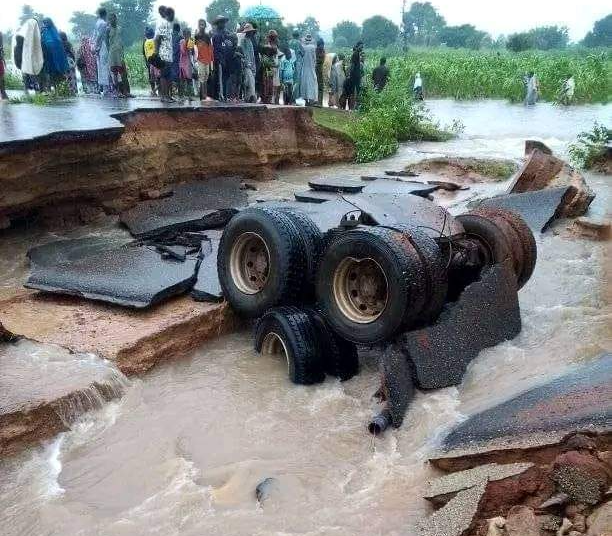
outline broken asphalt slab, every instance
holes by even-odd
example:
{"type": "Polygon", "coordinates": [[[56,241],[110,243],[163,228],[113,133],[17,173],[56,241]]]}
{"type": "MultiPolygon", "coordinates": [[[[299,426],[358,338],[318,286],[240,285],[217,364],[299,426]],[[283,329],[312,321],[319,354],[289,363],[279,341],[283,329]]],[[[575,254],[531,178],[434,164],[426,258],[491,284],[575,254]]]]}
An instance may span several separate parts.
{"type": "Polygon", "coordinates": [[[135,308],[145,308],[171,297],[185,292],[193,286],[200,260],[195,255],[182,262],[171,259],[164,259],[153,247],[130,245],[109,249],[68,262],[41,266],[34,263],[32,272],[25,285],[28,288],[54,293],[73,295],[135,308]]]}
{"type": "Polygon", "coordinates": [[[413,365],[417,385],[424,389],[437,389],[460,384],[469,363],[484,349],[514,338],[521,331],[521,318],[515,279],[510,265],[508,261],[502,264],[495,265],[483,272],[481,279],[468,286],[462,293],[457,301],[448,305],[434,324],[419,330],[407,332],[401,336],[396,344],[408,357],[413,365]]]}
{"type": "Polygon", "coordinates": [[[612,354],[606,353],[574,367],[566,373],[539,386],[534,387],[494,407],[474,415],[450,431],[444,440],[440,451],[431,461],[440,468],[464,466],[488,459],[488,454],[493,458],[504,453],[519,452],[523,449],[545,449],[560,442],[564,437],[576,431],[590,431],[594,433],[612,433],[612,354]]]}
{"type": "Polygon", "coordinates": [[[220,177],[182,184],[173,188],[173,195],[165,198],[142,202],[120,215],[120,220],[134,236],[141,238],[148,238],[171,232],[204,230],[224,226],[239,209],[247,205],[248,201],[248,195],[241,187],[241,180],[236,177],[220,177]]]}
{"type": "Polygon", "coordinates": [[[202,252],[201,254],[203,258],[200,265],[196,282],[191,291],[191,296],[197,301],[214,302],[218,302],[223,299],[223,295],[218,275],[217,260],[219,244],[220,240],[218,238],[202,242],[202,252]]]}
{"type": "Polygon", "coordinates": [[[113,364],[92,354],[75,353],[57,346],[22,339],[11,343],[0,343],[0,457],[16,452],[22,445],[46,439],[66,429],[72,421],[86,411],[99,408],[104,402],[120,396],[127,385],[125,378],[113,364]]]}
{"type": "Polygon", "coordinates": [[[507,209],[517,212],[525,221],[534,232],[544,232],[554,219],[561,216],[561,209],[567,196],[571,194],[571,187],[561,187],[559,188],[550,188],[542,190],[530,192],[507,194],[483,200],[476,206],[495,207],[507,209]]]}
{"type": "Polygon", "coordinates": [[[322,203],[326,201],[341,199],[345,199],[350,202],[353,195],[360,193],[373,194],[391,194],[400,196],[409,195],[414,195],[425,198],[440,188],[440,186],[421,183],[401,182],[389,180],[377,179],[368,183],[364,183],[361,192],[356,192],[346,193],[335,191],[323,191],[314,189],[307,191],[294,194],[297,201],[303,202],[322,203]]]}
{"type": "Polygon", "coordinates": [[[335,177],[322,177],[313,179],[308,182],[308,186],[312,189],[317,191],[330,192],[355,193],[361,192],[366,184],[354,179],[335,177]]]}
{"type": "Polygon", "coordinates": [[[59,240],[31,248],[26,254],[32,266],[39,268],[52,266],[77,261],[85,257],[123,246],[130,242],[132,238],[124,237],[89,237],[74,239],[59,240]]]}

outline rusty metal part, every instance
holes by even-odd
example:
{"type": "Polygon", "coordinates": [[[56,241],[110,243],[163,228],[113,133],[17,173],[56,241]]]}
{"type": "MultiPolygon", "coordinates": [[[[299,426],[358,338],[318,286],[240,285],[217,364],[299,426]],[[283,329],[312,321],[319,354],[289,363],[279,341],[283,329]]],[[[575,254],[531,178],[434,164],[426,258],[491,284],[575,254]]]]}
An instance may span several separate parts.
{"type": "Polygon", "coordinates": [[[381,315],[385,308],[388,300],[388,283],[382,267],[373,259],[369,258],[359,259],[348,257],[339,264],[334,274],[333,290],[336,301],[341,312],[353,322],[364,324],[373,322],[381,315]]]}
{"type": "Polygon", "coordinates": [[[246,232],[239,236],[232,246],[230,257],[230,273],[236,287],[242,292],[246,294],[257,294],[265,287],[270,271],[270,253],[267,245],[261,236],[253,232],[246,232]]]}

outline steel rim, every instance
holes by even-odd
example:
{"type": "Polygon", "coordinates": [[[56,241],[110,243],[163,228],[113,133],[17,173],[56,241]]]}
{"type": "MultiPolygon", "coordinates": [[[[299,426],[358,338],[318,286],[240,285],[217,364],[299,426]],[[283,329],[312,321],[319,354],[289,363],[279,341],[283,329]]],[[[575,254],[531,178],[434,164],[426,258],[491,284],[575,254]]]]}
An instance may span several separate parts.
{"type": "Polygon", "coordinates": [[[388,284],[386,276],[380,264],[371,258],[358,259],[351,257],[347,257],[339,264],[334,273],[333,282],[333,292],[335,301],[341,313],[352,322],[363,324],[368,324],[377,320],[385,310],[388,300],[388,284]]]}
{"type": "Polygon", "coordinates": [[[242,292],[246,294],[253,295],[261,292],[267,283],[270,271],[270,253],[267,245],[261,236],[253,232],[246,232],[239,236],[232,246],[230,257],[230,273],[235,286],[242,292]]]}
{"type": "Polygon", "coordinates": [[[285,343],[283,339],[277,333],[273,332],[268,332],[265,336],[262,342],[261,353],[265,355],[273,355],[282,356],[286,359],[287,367],[289,367],[289,354],[285,343]]]}

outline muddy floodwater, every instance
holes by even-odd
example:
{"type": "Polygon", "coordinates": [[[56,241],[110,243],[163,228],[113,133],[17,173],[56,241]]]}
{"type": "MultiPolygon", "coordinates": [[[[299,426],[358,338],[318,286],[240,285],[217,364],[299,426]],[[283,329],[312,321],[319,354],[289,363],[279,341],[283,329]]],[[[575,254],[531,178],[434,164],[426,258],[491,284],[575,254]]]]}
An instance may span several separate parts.
{"type": "MultiPolygon", "coordinates": [[[[558,222],[549,233],[537,237],[539,258],[534,276],[519,294],[524,328],[518,338],[482,352],[469,368],[462,386],[418,394],[408,413],[403,426],[374,441],[367,433],[366,424],[377,408],[372,396],[379,384],[375,363],[364,356],[362,373],[346,383],[329,380],[312,388],[290,385],[282,361],[254,354],[249,331],[224,337],[175,362],[162,365],[145,376],[130,381],[123,398],[81,418],[72,429],[42,447],[0,464],[0,532],[5,535],[262,535],[266,534],[351,535],[415,535],[417,523],[430,511],[421,496],[426,482],[435,472],[425,463],[447,430],[471,414],[506,399],[610,348],[612,312],[605,296],[605,244],[568,237],[567,222],[558,222]],[[267,476],[277,478],[277,488],[261,507],[255,499],[255,486],[267,476]]],[[[569,142],[595,120],[610,122],[612,106],[558,107],[543,104],[531,109],[494,101],[463,103],[439,101],[430,104],[434,113],[444,124],[459,118],[467,128],[459,138],[446,143],[407,144],[390,160],[362,166],[350,165],[282,172],[278,182],[263,184],[255,196],[289,195],[311,177],[327,174],[369,175],[400,167],[433,154],[448,154],[521,158],[525,137],[538,137],[564,156],[569,142]]],[[[31,243],[49,240],[50,234],[32,233],[21,240],[9,236],[0,247],[0,271],[15,284],[24,277],[25,262],[18,258],[31,243]]],[[[601,214],[610,206],[612,187],[610,177],[588,175],[588,181],[597,193],[592,212],[601,214]]],[[[472,189],[445,203],[457,211],[475,193],[472,189]]],[[[111,228],[81,230],[78,234],[119,232],[111,228]]],[[[482,188],[486,193],[504,188],[498,184],[482,188]]]]}

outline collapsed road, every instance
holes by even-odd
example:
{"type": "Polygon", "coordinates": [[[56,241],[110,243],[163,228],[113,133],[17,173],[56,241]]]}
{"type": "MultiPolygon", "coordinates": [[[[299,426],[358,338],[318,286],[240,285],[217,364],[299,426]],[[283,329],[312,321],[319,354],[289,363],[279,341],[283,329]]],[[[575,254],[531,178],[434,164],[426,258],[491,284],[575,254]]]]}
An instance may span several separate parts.
{"type": "MultiPolygon", "coordinates": [[[[56,412],[65,417],[56,423],[53,433],[72,428],[41,451],[41,459],[61,468],[49,474],[49,493],[55,498],[30,501],[47,511],[43,524],[56,518],[60,504],[63,519],[86,530],[120,531],[119,524],[127,523],[138,532],[150,524],[150,513],[155,512],[156,525],[168,529],[180,517],[186,531],[214,530],[223,517],[234,533],[249,533],[254,521],[275,532],[289,526],[294,530],[344,525],[349,533],[404,532],[428,512],[418,497],[430,493],[422,485],[429,470],[421,463],[448,423],[487,408],[506,391],[513,393],[531,377],[545,375],[550,368],[563,367],[568,354],[566,348],[579,346],[582,359],[597,354],[596,346],[602,346],[602,311],[596,312],[598,296],[591,294],[601,266],[597,245],[555,236],[561,222],[551,222],[545,236],[535,230],[539,264],[519,295],[523,330],[516,336],[516,323],[498,326],[506,331],[503,339],[512,339],[483,352],[478,351],[477,337],[464,337],[474,345],[474,352],[465,362],[469,369],[449,370],[448,380],[438,374],[433,378],[451,385],[467,374],[458,392],[477,393],[475,399],[457,406],[457,388],[449,387],[427,393],[428,386],[419,384],[402,427],[376,441],[375,454],[364,444],[364,426],[385,404],[372,405],[368,397],[377,389],[381,352],[377,349],[359,349],[359,375],[353,377],[355,361],[335,365],[346,365],[345,378],[332,366],[327,372],[343,379],[353,378],[340,385],[329,381],[313,388],[291,387],[278,360],[254,356],[250,334],[229,335],[195,353],[195,357],[154,369],[143,381],[129,381],[113,368],[113,361],[132,374],[149,368],[163,358],[171,360],[198,346],[192,330],[197,327],[215,330],[226,323],[216,324],[210,316],[193,316],[181,329],[170,318],[200,306],[189,295],[163,301],[139,311],[68,297],[26,292],[10,296],[0,315],[7,332],[30,333],[36,352],[43,357],[43,350],[35,348],[49,339],[76,349],[84,342],[83,335],[111,358],[109,375],[102,368],[98,383],[112,382],[104,396],[90,395],[85,366],[65,392],[82,392],[82,398],[67,399],[66,406],[47,403],[60,392],[43,394],[34,401],[40,415],[56,412]],[[82,422],[68,410],[101,409],[92,428],[89,420],[82,422]],[[108,349],[113,338],[119,343],[129,331],[137,330],[128,350],[108,349]],[[263,515],[254,520],[250,506],[257,483],[263,515]],[[168,321],[166,337],[150,328],[145,321],[168,321]],[[129,470],[117,471],[117,459],[128,460],[129,470]],[[215,415],[203,408],[203,401],[215,401],[215,415]],[[305,507],[317,512],[311,519],[298,514],[305,507]],[[321,499],[338,505],[332,509],[321,507],[321,499]],[[82,334],[68,332],[73,321],[82,334]],[[124,395],[122,400],[108,405],[106,401],[124,395]],[[571,317],[571,330],[562,330],[571,317]],[[54,323],[59,312],[63,322],[54,323]],[[359,512],[368,511],[368,521],[359,512]]],[[[112,235],[112,247],[144,247],[162,261],[183,264],[194,254],[200,258],[198,280],[220,237],[218,229],[172,230],[157,236],[130,236],[124,231],[112,235]]],[[[1,466],[0,500],[15,505],[5,514],[9,533],[17,532],[29,518],[12,482],[38,482],[47,463],[1,466]],[[18,521],[10,512],[23,512],[18,521]]],[[[313,203],[267,202],[260,209],[277,210],[279,205],[300,206],[323,230],[333,229],[348,212],[356,212],[354,195],[368,208],[358,211],[376,215],[376,194],[342,194],[346,199],[333,199],[324,214],[313,203]]],[[[493,274],[467,285],[461,296],[469,292],[471,299],[457,310],[449,309],[450,318],[467,318],[478,313],[483,297],[497,298],[491,290],[500,288],[493,274]]],[[[50,264],[67,258],[69,267],[74,259],[100,254],[100,242],[73,244],[73,251],[48,257],[50,264]]],[[[387,226],[397,221],[396,199],[386,199],[378,216],[387,226]]],[[[512,475],[525,473],[523,466],[479,473],[505,484],[512,475]]],[[[425,214],[442,214],[442,219],[433,218],[426,226],[450,231],[455,218],[431,208],[425,214]]],[[[485,521],[480,514],[501,517],[512,527],[517,517],[488,506],[472,519],[475,524],[485,521]]],[[[502,299],[498,303],[509,308],[498,315],[516,314],[515,305],[502,299]]],[[[506,268],[502,281],[509,281],[508,273],[516,273],[516,258],[506,268]]],[[[479,486],[461,485],[475,496],[483,481],[471,476],[479,486]]],[[[57,359],[59,370],[75,358],[69,355],[57,359]]],[[[584,513],[601,519],[599,504],[584,513]]],[[[33,250],[30,257],[40,265],[46,262],[33,250]]],[[[591,420],[588,401],[583,406],[586,423],[591,420]]],[[[469,323],[456,330],[459,336],[472,329],[469,323]]],[[[414,198],[417,205],[436,206],[425,199],[414,198]]],[[[416,336],[417,344],[440,336],[416,336]]],[[[588,383],[597,367],[583,374],[588,383]]],[[[249,194],[251,202],[267,190],[249,194]]],[[[460,208],[453,216],[478,209],[460,208]]],[[[31,428],[31,439],[35,440],[40,429],[31,428]]],[[[598,441],[593,448],[597,453],[603,448],[598,441]]],[[[569,516],[578,528],[579,516],[569,516]]],[[[438,352],[421,344],[421,351],[438,352]]],[[[552,514],[563,521],[563,511],[552,514]]],[[[75,354],[83,364],[89,359],[75,354]]]]}

